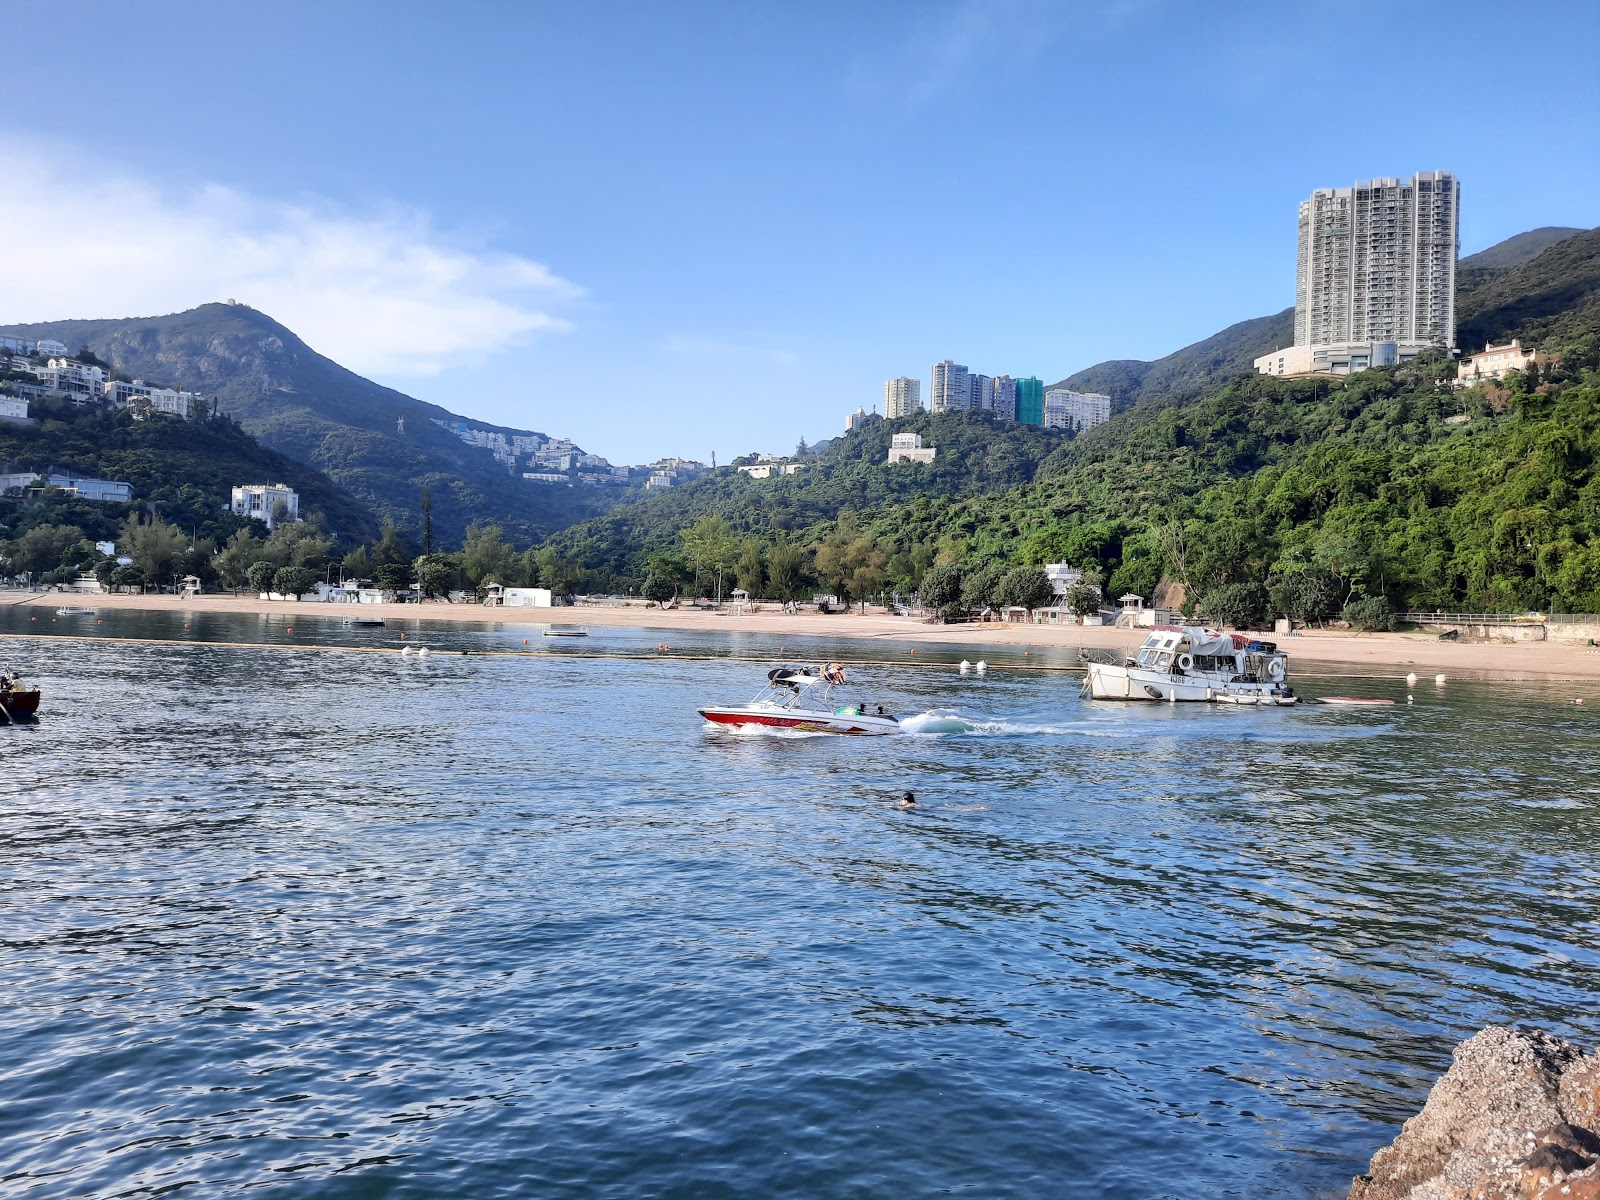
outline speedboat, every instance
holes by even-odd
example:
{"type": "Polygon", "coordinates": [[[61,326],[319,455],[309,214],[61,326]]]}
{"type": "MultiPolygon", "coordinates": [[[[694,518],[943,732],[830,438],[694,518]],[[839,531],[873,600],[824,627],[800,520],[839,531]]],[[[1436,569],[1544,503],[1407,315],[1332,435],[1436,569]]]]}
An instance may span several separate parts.
{"type": "Polygon", "coordinates": [[[860,735],[885,735],[899,731],[899,721],[880,706],[871,712],[866,704],[836,704],[833,689],[847,681],[846,669],[836,662],[821,668],[774,668],[767,673],[767,685],[746,705],[701,708],[698,713],[709,723],[728,727],[790,729],[803,732],[860,735]]]}
{"type": "Polygon", "coordinates": [[[355,617],[345,619],[344,624],[350,627],[368,628],[385,626],[385,621],[379,618],[355,617]]]}
{"type": "Polygon", "coordinates": [[[1137,652],[1120,662],[1088,662],[1084,691],[1090,698],[1099,700],[1190,701],[1243,705],[1286,706],[1298,701],[1287,681],[1287,656],[1272,643],[1193,626],[1155,626],[1137,652]]]}
{"type": "Polygon", "coordinates": [[[89,607],[75,606],[65,606],[56,609],[56,616],[72,616],[95,615],[97,610],[89,607]]]}

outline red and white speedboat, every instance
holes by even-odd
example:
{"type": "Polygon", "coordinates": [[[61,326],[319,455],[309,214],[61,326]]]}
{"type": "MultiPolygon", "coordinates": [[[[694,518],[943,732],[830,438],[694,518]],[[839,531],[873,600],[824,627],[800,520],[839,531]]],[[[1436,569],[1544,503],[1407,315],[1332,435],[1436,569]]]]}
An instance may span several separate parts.
{"type": "Polygon", "coordinates": [[[833,688],[846,682],[846,670],[837,662],[819,670],[811,668],[777,668],[768,672],[768,684],[746,705],[704,708],[697,711],[707,722],[721,726],[791,730],[802,732],[862,735],[887,735],[899,731],[899,721],[880,706],[835,703],[833,688]]]}

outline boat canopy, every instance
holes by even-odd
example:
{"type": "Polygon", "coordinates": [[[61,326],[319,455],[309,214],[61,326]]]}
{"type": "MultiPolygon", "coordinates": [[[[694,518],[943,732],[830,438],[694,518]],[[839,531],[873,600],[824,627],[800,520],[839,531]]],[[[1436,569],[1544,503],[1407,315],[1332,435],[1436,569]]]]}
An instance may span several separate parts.
{"type": "Polygon", "coordinates": [[[1189,641],[1191,653],[1202,656],[1232,656],[1237,648],[1233,635],[1197,627],[1182,627],[1181,633],[1189,641]]]}
{"type": "Polygon", "coordinates": [[[776,668],[768,671],[769,682],[776,685],[784,685],[797,687],[802,685],[811,686],[823,682],[822,674],[803,668],[776,668]]]}

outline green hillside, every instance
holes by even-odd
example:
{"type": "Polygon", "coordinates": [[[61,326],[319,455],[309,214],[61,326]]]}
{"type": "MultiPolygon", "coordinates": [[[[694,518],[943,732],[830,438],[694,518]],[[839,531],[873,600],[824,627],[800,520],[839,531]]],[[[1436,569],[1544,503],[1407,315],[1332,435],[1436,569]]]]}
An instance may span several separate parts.
{"type": "Polygon", "coordinates": [[[413,530],[420,525],[420,490],[430,488],[435,531],[442,541],[459,542],[469,522],[496,521],[518,540],[539,537],[606,508],[616,500],[611,490],[533,483],[516,478],[484,449],[467,446],[430,419],[454,419],[454,413],[368,381],[315,352],[291,331],[264,314],[242,305],[208,304],[176,315],[120,320],[64,321],[4,327],[0,332],[30,338],[55,338],[73,350],[86,346],[118,372],[213,396],[247,431],[290,458],[322,471],[381,517],[413,530]]]}
{"type": "Polygon", "coordinates": [[[1476,253],[1459,259],[1458,270],[1484,270],[1509,269],[1531,261],[1552,246],[1586,231],[1570,227],[1541,227],[1514,236],[1476,253]]]}
{"type": "Polygon", "coordinates": [[[998,424],[984,414],[954,412],[935,415],[924,412],[905,418],[877,423],[835,439],[797,475],[754,480],[730,467],[560,532],[551,544],[595,575],[596,586],[621,586],[641,580],[651,557],[675,550],[679,531],[707,514],[725,520],[733,533],[769,540],[800,536],[833,520],[843,511],[871,512],[900,501],[995,494],[1031,480],[1041,462],[1069,436],[1063,432],[1013,424],[998,424]],[[892,434],[917,432],[939,451],[932,464],[885,463],[892,434]]]}
{"type": "Polygon", "coordinates": [[[1461,272],[1458,281],[1458,345],[1468,352],[1480,350],[1485,343],[1519,335],[1526,342],[1564,343],[1600,329],[1600,227],[1561,240],[1531,260],[1506,269],[1478,269],[1461,272]]]}

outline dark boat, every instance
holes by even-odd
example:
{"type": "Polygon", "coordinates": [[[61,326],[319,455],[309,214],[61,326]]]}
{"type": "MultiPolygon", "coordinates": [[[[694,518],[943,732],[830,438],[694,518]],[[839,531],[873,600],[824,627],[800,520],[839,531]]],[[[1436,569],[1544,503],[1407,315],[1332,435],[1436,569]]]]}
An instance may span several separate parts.
{"type": "Polygon", "coordinates": [[[0,714],[4,719],[3,723],[8,724],[18,720],[30,720],[37,714],[42,695],[38,689],[23,687],[16,678],[8,674],[0,674],[0,714]]]}
{"type": "Polygon", "coordinates": [[[385,621],[380,618],[347,618],[344,623],[346,626],[367,628],[376,627],[384,627],[385,621]]]}

